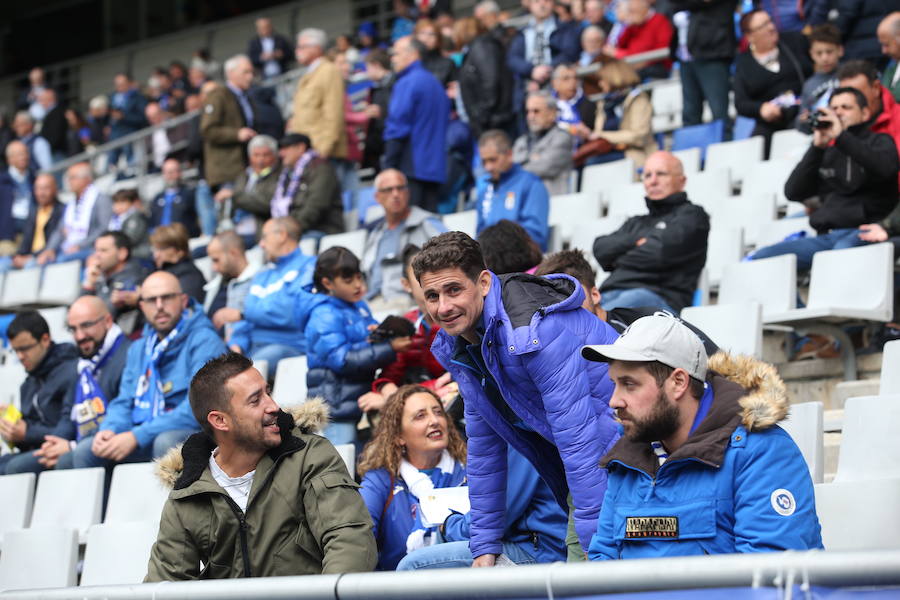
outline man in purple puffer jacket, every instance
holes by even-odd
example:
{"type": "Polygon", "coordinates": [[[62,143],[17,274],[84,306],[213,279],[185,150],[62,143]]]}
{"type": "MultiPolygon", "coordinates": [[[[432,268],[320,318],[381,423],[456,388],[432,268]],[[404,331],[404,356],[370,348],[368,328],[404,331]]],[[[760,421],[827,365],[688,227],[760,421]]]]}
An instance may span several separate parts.
{"type": "Polygon", "coordinates": [[[618,430],[608,404],[613,388],[604,364],[584,361],[579,354],[583,344],[612,343],[618,336],[609,325],[581,307],[584,297],[583,287],[568,275],[553,275],[543,278],[520,273],[498,276],[486,269],[478,243],[462,232],[448,232],[431,239],[413,261],[413,270],[424,291],[427,309],[440,329],[431,352],[452,375],[465,402],[471,511],[471,548],[475,566],[492,566],[500,553],[504,527],[507,472],[507,443],[531,461],[564,510],[568,510],[567,495],[573,500],[575,528],[582,547],[587,548],[596,525],[606,486],[606,472],[598,467],[599,460],[618,439],[618,430]]]}

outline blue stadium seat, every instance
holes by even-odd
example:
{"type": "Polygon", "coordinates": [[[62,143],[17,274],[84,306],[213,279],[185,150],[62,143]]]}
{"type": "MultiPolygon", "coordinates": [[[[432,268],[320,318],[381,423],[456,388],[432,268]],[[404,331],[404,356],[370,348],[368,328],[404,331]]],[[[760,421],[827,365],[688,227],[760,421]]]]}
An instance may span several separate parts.
{"type": "Polygon", "coordinates": [[[361,187],[357,189],[358,215],[360,224],[364,224],[366,214],[369,208],[377,204],[375,197],[375,191],[374,187],[371,186],[367,187],[361,187]]]}
{"type": "Polygon", "coordinates": [[[674,151],[697,147],[701,148],[702,158],[705,158],[706,147],[710,144],[723,141],[724,135],[724,121],[718,120],[709,123],[686,127],[674,131],[673,136],[673,144],[671,150],[674,151]]]}
{"type": "Polygon", "coordinates": [[[735,120],[733,131],[733,139],[734,141],[750,138],[757,122],[753,119],[741,116],[738,116],[735,120]]]}

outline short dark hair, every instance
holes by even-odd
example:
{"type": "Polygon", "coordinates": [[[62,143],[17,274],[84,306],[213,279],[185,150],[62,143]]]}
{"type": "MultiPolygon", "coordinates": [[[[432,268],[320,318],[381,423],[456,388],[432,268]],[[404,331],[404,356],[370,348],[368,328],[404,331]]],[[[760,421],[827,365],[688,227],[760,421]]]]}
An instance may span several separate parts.
{"type": "Polygon", "coordinates": [[[17,313],[13,320],[9,324],[7,328],[7,338],[11,340],[23,332],[29,332],[35,340],[40,340],[44,334],[49,335],[49,327],[46,321],[38,311],[34,310],[25,310],[17,313]]]}
{"type": "Polygon", "coordinates": [[[839,87],[833,90],[830,97],[833,98],[838,95],[845,94],[853,95],[860,109],[866,108],[868,106],[868,102],[864,94],[859,90],[855,88],[847,86],[839,87]]]}
{"type": "Polygon", "coordinates": [[[231,395],[227,389],[227,382],[232,378],[249,369],[253,366],[253,362],[244,355],[233,352],[227,352],[206,362],[197,372],[191,380],[189,390],[189,403],[196,421],[207,435],[213,437],[213,430],[207,419],[208,414],[213,410],[228,412],[231,395]]]}
{"type": "Polygon", "coordinates": [[[487,268],[497,274],[524,272],[534,267],[542,261],[542,254],[540,249],[524,228],[515,222],[506,219],[502,219],[496,223],[484,229],[478,236],[478,240],[487,268]]]}
{"type": "Polygon", "coordinates": [[[421,284],[421,278],[424,273],[456,268],[461,269],[466,276],[473,282],[477,280],[481,272],[486,269],[484,259],[479,244],[465,233],[457,231],[449,231],[432,238],[424,245],[421,252],[413,259],[412,265],[415,277],[421,284]]]}
{"type": "Polygon", "coordinates": [[[756,8],[747,12],[742,15],[739,21],[739,27],[742,33],[746,36],[750,32],[750,28],[749,23],[755,14],[762,12],[765,13],[766,11],[760,8],[756,8]]]}
{"type": "Polygon", "coordinates": [[[874,65],[867,61],[863,60],[851,60],[842,64],[837,70],[835,77],[838,81],[855,77],[861,75],[865,76],[870,85],[879,79],[878,71],[874,65]]]}
{"type": "Polygon", "coordinates": [[[339,277],[350,278],[361,272],[359,259],[347,248],[339,246],[334,246],[322,252],[317,258],[313,278],[316,291],[323,294],[325,290],[322,280],[326,278],[334,280],[339,277]]]}
{"type": "Polygon", "coordinates": [[[117,249],[124,249],[127,251],[126,260],[131,258],[132,244],[130,238],[120,231],[107,230],[98,235],[97,239],[104,237],[111,237],[117,249]]]}
{"type": "Polygon", "coordinates": [[[180,251],[185,256],[190,257],[189,240],[189,235],[185,225],[179,222],[175,222],[168,225],[161,225],[156,228],[153,233],[149,236],[149,240],[152,246],[163,249],[169,248],[173,248],[180,251]]]}
{"type": "MultiPolygon", "coordinates": [[[[658,387],[661,387],[666,380],[674,372],[674,368],[658,361],[641,362],[623,361],[616,361],[631,367],[641,367],[647,370],[653,377],[658,387]]],[[[699,400],[702,396],[704,392],[704,382],[690,376],[689,392],[695,399],[699,400]]]]}
{"type": "Polygon", "coordinates": [[[364,60],[365,64],[377,64],[386,70],[390,70],[391,66],[389,54],[380,48],[375,48],[367,54],[364,60]]]}
{"type": "Polygon", "coordinates": [[[421,248],[414,244],[408,244],[402,249],[401,257],[403,268],[403,276],[406,276],[407,271],[416,255],[421,252],[421,248]]]}
{"type": "Polygon", "coordinates": [[[496,150],[501,153],[507,153],[511,151],[512,143],[509,136],[505,131],[498,129],[493,129],[485,132],[478,138],[478,147],[480,148],[492,143],[496,150]]]}
{"type": "Polygon", "coordinates": [[[813,26],[808,37],[810,44],[817,42],[829,44],[837,46],[842,46],[842,36],[840,31],[836,26],[831,23],[824,23],[813,26]]]}
{"type": "Polygon", "coordinates": [[[534,275],[541,276],[557,273],[567,274],[575,278],[585,287],[589,289],[596,287],[596,272],[585,258],[583,252],[578,249],[570,249],[557,252],[546,257],[537,267],[534,275]]]}
{"type": "Polygon", "coordinates": [[[132,203],[137,202],[140,198],[138,192],[135,188],[124,188],[126,189],[121,189],[115,192],[112,197],[112,201],[114,202],[122,200],[126,200],[132,203]]]}

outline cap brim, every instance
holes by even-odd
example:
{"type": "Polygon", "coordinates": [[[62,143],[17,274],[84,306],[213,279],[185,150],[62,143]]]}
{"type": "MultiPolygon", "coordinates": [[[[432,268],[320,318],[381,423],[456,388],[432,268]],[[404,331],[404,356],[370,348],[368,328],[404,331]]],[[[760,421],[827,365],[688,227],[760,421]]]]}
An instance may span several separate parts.
{"type": "Polygon", "coordinates": [[[589,345],[583,346],[581,352],[584,359],[599,362],[607,362],[614,360],[642,362],[646,362],[654,360],[654,359],[638,352],[621,346],[621,345],[610,344],[608,345],[589,345]]]}

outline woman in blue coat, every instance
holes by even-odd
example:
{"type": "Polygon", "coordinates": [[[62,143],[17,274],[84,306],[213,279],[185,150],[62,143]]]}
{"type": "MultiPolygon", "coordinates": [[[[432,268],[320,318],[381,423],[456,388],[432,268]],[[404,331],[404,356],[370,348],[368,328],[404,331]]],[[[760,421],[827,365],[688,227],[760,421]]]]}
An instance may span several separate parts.
{"type": "Polygon", "coordinates": [[[304,310],[308,365],[307,381],[308,395],[322,397],[329,405],[332,422],[325,431],[325,436],[335,445],[355,442],[356,422],[362,415],[357,403],[358,398],[370,390],[377,369],[386,366],[395,360],[397,353],[409,349],[410,337],[395,338],[389,341],[373,343],[369,340],[370,332],[377,324],[363,299],[367,290],[358,258],[345,247],[331,247],[318,256],[313,276],[315,294],[308,298],[309,306],[304,310]]]}

